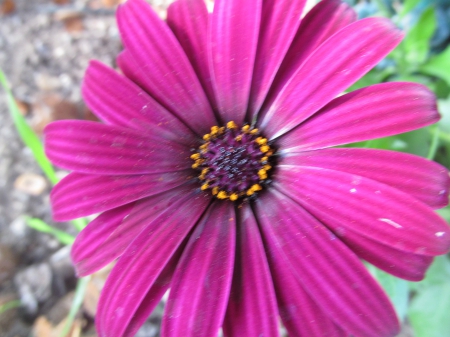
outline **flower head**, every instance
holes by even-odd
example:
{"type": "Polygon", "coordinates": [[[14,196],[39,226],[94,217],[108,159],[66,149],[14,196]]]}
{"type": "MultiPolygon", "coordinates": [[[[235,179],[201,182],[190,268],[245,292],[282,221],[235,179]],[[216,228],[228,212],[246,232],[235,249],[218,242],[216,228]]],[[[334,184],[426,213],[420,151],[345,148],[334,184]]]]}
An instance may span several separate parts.
{"type": "Polygon", "coordinates": [[[422,85],[410,83],[383,83],[338,96],[398,45],[402,35],[386,18],[370,18],[357,21],[351,8],[336,0],[323,0],[300,20],[304,0],[216,0],[213,13],[209,15],[203,0],[178,0],[169,7],[167,22],[162,22],[143,0],[129,0],[118,9],[117,18],[125,49],[117,59],[122,75],[96,61],[91,62],[82,87],[87,104],[104,123],[81,121],[54,122],[45,129],[47,155],[57,165],[74,171],[54,188],[51,197],[56,221],[102,213],[80,233],[71,252],[78,276],[90,274],[118,258],[101,295],[96,321],[99,336],[133,336],[167,290],[171,288],[162,324],[162,336],[215,336],[222,326],[225,336],[278,336],[279,317],[291,336],[394,336],[398,330],[397,316],[383,291],[366,271],[361,259],[406,280],[421,280],[433,257],[450,249],[450,229],[432,210],[447,205],[450,182],[447,170],[436,163],[404,153],[334,146],[397,134],[434,123],[439,119],[433,94],[422,85]]]}

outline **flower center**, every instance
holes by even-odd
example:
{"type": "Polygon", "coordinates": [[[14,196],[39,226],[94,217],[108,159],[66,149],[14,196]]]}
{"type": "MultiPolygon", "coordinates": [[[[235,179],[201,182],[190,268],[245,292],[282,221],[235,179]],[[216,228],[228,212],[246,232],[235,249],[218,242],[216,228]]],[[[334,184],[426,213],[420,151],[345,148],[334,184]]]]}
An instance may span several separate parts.
{"type": "Polygon", "coordinates": [[[227,199],[235,201],[241,198],[255,197],[270,181],[268,177],[273,165],[273,157],[274,151],[268,143],[267,139],[259,135],[259,130],[246,124],[241,129],[231,120],[223,127],[213,126],[210,133],[203,136],[203,143],[191,157],[194,162],[192,168],[199,170],[199,178],[202,183],[201,189],[206,190],[210,189],[212,194],[219,199],[227,199]]]}

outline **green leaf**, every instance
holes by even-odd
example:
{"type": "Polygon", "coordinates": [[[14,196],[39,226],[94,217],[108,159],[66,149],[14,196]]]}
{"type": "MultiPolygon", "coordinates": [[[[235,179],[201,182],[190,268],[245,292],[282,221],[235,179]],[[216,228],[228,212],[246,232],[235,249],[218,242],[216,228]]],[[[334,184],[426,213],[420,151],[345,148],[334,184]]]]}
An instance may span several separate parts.
{"type": "Polygon", "coordinates": [[[415,337],[440,337],[447,336],[450,329],[450,321],[448,315],[450,311],[450,261],[448,257],[444,256],[436,257],[434,262],[428,271],[424,280],[420,282],[414,287],[418,292],[412,300],[408,313],[408,317],[414,330],[415,337]]]}
{"type": "Polygon", "coordinates": [[[444,51],[437,55],[432,57],[424,64],[419,68],[420,71],[429,75],[435,76],[442,79],[446,81],[449,86],[450,84],[450,45],[444,51]]]}
{"type": "Polygon", "coordinates": [[[37,218],[27,218],[26,221],[27,225],[32,228],[38,231],[45,233],[47,233],[53,236],[59,241],[63,244],[68,245],[72,244],[74,242],[75,238],[71,235],[63,231],[53,227],[49,225],[43,221],[37,218]]]}
{"type": "Polygon", "coordinates": [[[8,302],[1,305],[0,306],[0,315],[5,312],[14,308],[20,307],[21,303],[20,300],[13,300],[8,302]]]}
{"type": "Polygon", "coordinates": [[[409,295],[409,291],[408,282],[384,272],[373,266],[367,263],[367,268],[374,278],[378,281],[389,297],[395,309],[400,321],[403,321],[406,315],[407,311],[409,295]]]}
{"type": "Polygon", "coordinates": [[[89,282],[91,277],[87,276],[79,279],[77,285],[74,298],[68,315],[66,323],[60,335],[62,337],[66,337],[69,332],[72,326],[74,320],[83,302],[87,286],[89,282]]]}
{"type": "Polygon", "coordinates": [[[436,28],[436,20],[433,7],[428,7],[422,14],[417,23],[408,33],[402,43],[406,61],[411,64],[416,65],[420,65],[426,60],[429,50],[429,42],[436,28]]]}
{"type": "Polygon", "coordinates": [[[403,4],[403,7],[399,14],[401,18],[402,17],[404,16],[417,6],[417,4],[421,1],[419,0],[405,0],[403,4]]]}
{"type": "Polygon", "coordinates": [[[10,112],[17,130],[25,145],[30,148],[37,162],[50,181],[54,184],[58,183],[58,179],[53,168],[53,167],[45,155],[41,141],[31,128],[27,123],[24,117],[20,114],[19,109],[15,101],[4,74],[0,69],[0,82],[7,94],[7,101],[10,112]]]}

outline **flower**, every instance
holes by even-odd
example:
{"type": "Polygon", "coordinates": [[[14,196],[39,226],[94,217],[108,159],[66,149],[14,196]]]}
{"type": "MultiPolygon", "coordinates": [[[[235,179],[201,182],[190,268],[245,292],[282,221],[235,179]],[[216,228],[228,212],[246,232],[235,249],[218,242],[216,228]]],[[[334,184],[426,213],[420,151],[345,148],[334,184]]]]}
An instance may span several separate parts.
{"type": "Polygon", "coordinates": [[[203,0],[177,0],[168,10],[167,23],[160,20],[143,0],[130,0],[118,8],[117,20],[125,48],[117,59],[122,75],[96,61],[90,63],[83,85],[83,95],[89,107],[104,123],[81,121],[61,121],[50,124],[45,130],[46,152],[54,164],[73,171],[56,186],[51,195],[55,220],[62,221],[101,212],[78,236],[71,253],[78,275],[85,276],[118,259],[101,294],[96,321],[99,336],[133,336],[170,287],[162,328],[162,336],[215,336],[222,326],[225,336],[278,336],[279,316],[291,336],[394,336],[399,330],[394,310],[378,284],[368,274],[361,259],[406,280],[420,280],[435,255],[447,253],[450,247],[450,227],[432,210],[447,205],[450,180],[447,170],[434,162],[404,153],[334,146],[397,134],[431,124],[439,119],[433,94],[422,85],[411,83],[381,83],[336,97],[388,54],[403,36],[386,18],[369,18],[357,21],[353,9],[335,0],[323,0],[300,20],[304,0],[216,0],[213,13],[209,15],[203,0]]]}

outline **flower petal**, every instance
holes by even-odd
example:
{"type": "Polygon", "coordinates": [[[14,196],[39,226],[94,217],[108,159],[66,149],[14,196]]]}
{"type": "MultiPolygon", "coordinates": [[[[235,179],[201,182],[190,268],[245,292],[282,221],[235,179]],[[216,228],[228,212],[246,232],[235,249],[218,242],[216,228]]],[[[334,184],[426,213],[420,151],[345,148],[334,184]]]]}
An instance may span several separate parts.
{"type": "Polygon", "coordinates": [[[334,148],[320,150],[295,153],[286,150],[286,155],[279,161],[278,165],[285,166],[308,166],[335,170],[372,179],[393,187],[416,198],[431,207],[436,208],[441,208],[448,204],[448,193],[450,189],[450,178],[448,170],[444,167],[432,161],[413,155],[391,151],[368,149],[346,148],[334,148]]]}
{"type": "Polygon", "coordinates": [[[317,48],[293,75],[280,92],[265,103],[258,127],[264,129],[265,135],[271,139],[275,138],[287,132],[305,120],[316,112],[367,72],[392,50],[401,40],[402,34],[393,24],[390,20],[383,18],[368,18],[354,22],[332,36],[317,48]]]}
{"type": "Polygon", "coordinates": [[[65,221],[101,212],[115,208],[143,198],[164,192],[185,183],[191,174],[190,170],[176,172],[147,175],[105,176],[98,176],[82,174],[73,172],[59,182],[53,189],[50,196],[55,221],[65,221]]]}
{"type": "Polygon", "coordinates": [[[350,334],[357,336],[374,337],[382,337],[394,336],[398,333],[399,327],[395,313],[387,297],[356,256],[324,226],[300,206],[287,197],[272,190],[256,202],[256,210],[266,246],[276,263],[289,264],[291,270],[307,292],[326,313],[339,325],[350,334]]]}
{"type": "Polygon", "coordinates": [[[274,81],[271,91],[274,94],[279,92],[289,80],[294,72],[298,69],[313,51],[328,38],[357,19],[357,14],[349,5],[339,0],[324,0],[317,3],[305,16],[302,20],[300,26],[292,43],[286,55],[274,81]]]}
{"type": "Polygon", "coordinates": [[[409,253],[432,256],[447,253],[450,248],[450,226],[430,208],[416,199],[394,188],[367,178],[343,172],[319,168],[309,167],[279,166],[275,185],[296,201],[327,226],[339,237],[345,237],[347,232],[351,231],[398,250],[409,253]]]}
{"type": "Polygon", "coordinates": [[[249,108],[249,120],[253,120],[262,105],[271,85],[273,80],[294,37],[297,29],[300,24],[300,19],[305,2],[305,0],[281,0],[279,1],[263,1],[261,20],[261,24],[255,61],[249,108]]]}
{"type": "Polygon", "coordinates": [[[98,270],[113,261],[121,255],[129,245],[148,224],[153,223],[156,225],[153,221],[170,206],[181,198],[179,197],[187,194],[190,195],[197,189],[196,183],[184,185],[166,192],[155,195],[111,210],[103,213],[90,223],[77,237],[72,248],[72,259],[78,275],[83,276],[88,275],[98,270]]]}
{"type": "Polygon", "coordinates": [[[58,121],[50,124],[44,129],[47,156],[57,166],[83,173],[106,175],[147,174],[172,172],[189,168],[191,163],[189,145],[167,141],[155,133],[144,134],[134,130],[95,122],[70,120],[71,121],[58,121]]]}
{"type": "Polygon", "coordinates": [[[167,14],[167,23],[174,33],[190,61],[212,105],[215,106],[215,102],[214,89],[211,80],[210,70],[208,65],[207,38],[209,14],[204,0],[177,0],[169,6],[167,14]]]}
{"type": "MultiPolygon", "coordinates": [[[[154,286],[159,287],[156,282],[177,253],[191,230],[206,209],[210,199],[203,194],[197,195],[191,193],[182,197],[176,202],[169,206],[166,211],[149,224],[129,246],[119,260],[109,276],[103,289],[98,308],[96,320],[97,329],[100,336],[117,337],[125,336],[124,331],[135,329],[130,325],[133,321],[133,316],[143,310],[140,305],[149,304],[142,302],[148,300],[147,294],[154,286]]],[[[160,290],[155,292],[160,295],[160,290]]]]}
{"type": "Polygon", "coordinates": [[[233,265],[235,256],[236,216],[233,203],[216,201],[211,206],[195,228],[183,253],[172,281],[170,295],[166,306],[162,324],[162,335],[166,337],[174,336],[195,337],[207,337],[217,335],[224,318],[233,274],[233,265]]]}
{"type": "Polygon", "coordinates": [[[97,61],[91,61],[85,75],[82,88],[83,96],[87,104],[99,118],[109,124],[120,126],[142,131],[146,133],[156,133],[165,139],[186,144],[187,143],[192,143],[194,139],[193,133],[176,117],[164,108],[134,83],[127,78],[118,74],[117,72],[97,61]]]}
{"type": "Polygon", "coordinates": [[[354,232],[348,231],[345,236],[340,238],[345,244],[361,258],[381,269],[397,277],[412,281],[419,281],[423,279],[426,271],[432,262],[434,257],[409,253],[399,250],[378,242],[354,232]]]}
{"type": "Polygon", "coordinates": [[[440,117],[436,106],[436,99],[433,93],[423,85],[415,83],[399,82],[393,82],[379,84],[357,90],[336,98],[305,122],[279,139],[280,146],[295,152],[322,148],[388,136],[414,130],[424,126],[432,124],[438,121],[440,117]]]}
{"type": "Polygon", "coordinates": [[[223,328],[225,336],[263,336],[268,337],[279,336],[277,302],[265,251],[262,242],[258,226],[250,206],[247,204],[243,206],[239,215],[240,220],[238,225],[237,238],[237,246],[235,263],[232,286],[223,328]]]}
{"type": "Polygon", "coordinates": [[[248,106],[259,33],[262,5],[262,0],[215,0],[214,9],[211,19],[209,42],[209,55],[218,108],[222,118],[222,122],[233,121],[241,125],[245,118],[248,106]]]}
{"type": "Polygon", "coordinates": [[[173,113],[200,136],[209,132],[210,127],[217,124],[214,114],[198,79],[186,55],[168,26],[156,14],[144,0],[129,0],[118,8],[117,13],[118,26],[125,46],[132,57],[132,60],[126,58],[126,53],[122,61],[127,62],[136,62],[138,71],[130,73],[126,71],[131,67],[125,67],[123,70],[126,76],[143,88],[163,106],[173,113]]]}
{"type": "Polygon", "coordinates": [[[269,250],[267,255],[275,287],[280,315],[284,325],[290,336],[326,337],[348,337],[325,313],[304,289],[302,285],[292,271],[292,267],[288,261],[274,251],[269,250]]]}

